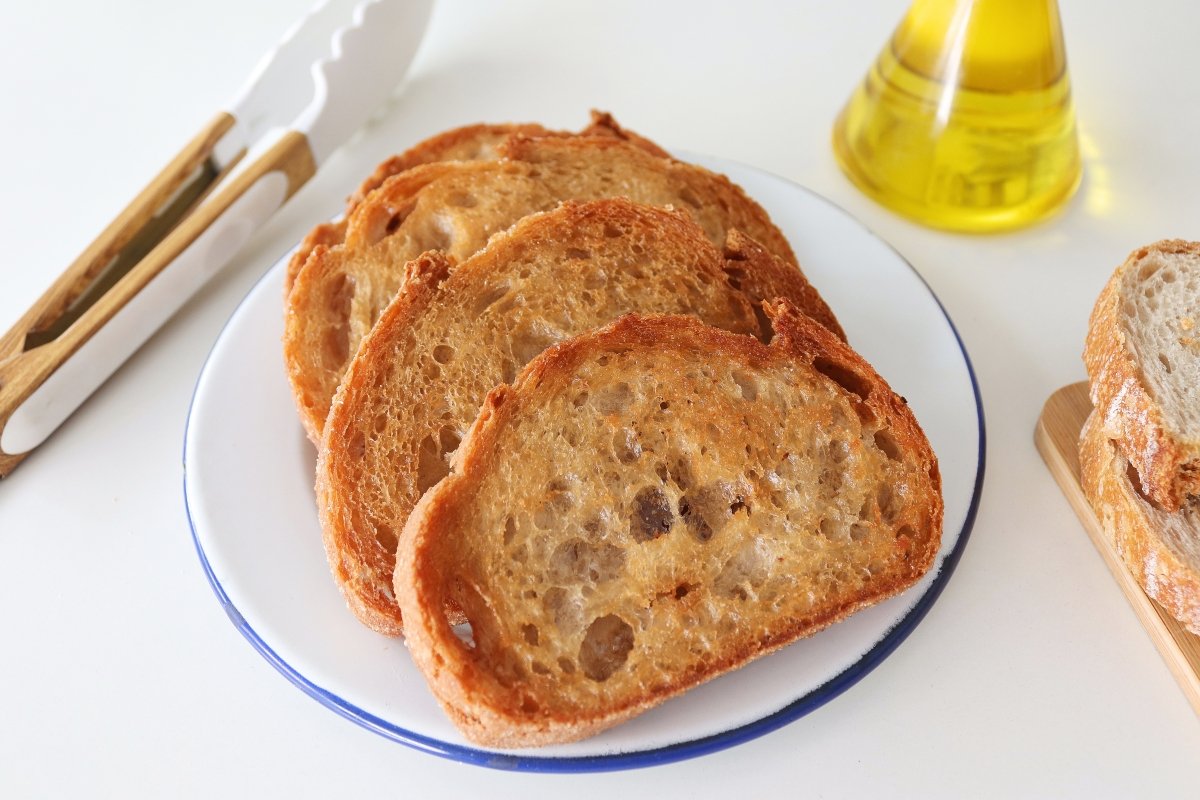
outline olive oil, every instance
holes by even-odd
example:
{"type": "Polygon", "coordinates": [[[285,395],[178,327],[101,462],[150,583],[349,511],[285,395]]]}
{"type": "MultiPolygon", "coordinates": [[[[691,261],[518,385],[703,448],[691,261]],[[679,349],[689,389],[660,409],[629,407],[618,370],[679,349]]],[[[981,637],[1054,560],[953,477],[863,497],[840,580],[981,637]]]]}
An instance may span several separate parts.
{"type": "Polygon", "coordinates": [[[1055,0],[915,0],[891,39],[841,113],[834,127],[834,152],[842,168],[859,188],[877,201],[926,225],[959,231],[986,232],[1016,228],[1045,218],[1069,199],[1079,184],[1082,169],[1060,20],[1055,0]]]}

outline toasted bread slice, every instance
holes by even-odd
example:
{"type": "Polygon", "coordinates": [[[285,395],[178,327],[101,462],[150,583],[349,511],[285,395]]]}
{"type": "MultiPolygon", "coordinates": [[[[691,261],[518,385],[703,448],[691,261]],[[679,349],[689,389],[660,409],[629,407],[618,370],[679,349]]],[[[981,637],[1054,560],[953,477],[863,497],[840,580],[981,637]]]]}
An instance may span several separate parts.
{"type": "Polygon", "coordinates": [[[488,238],[530,213],[552,209],[562,200],[624,196],[636,202],[684,208],[696,219],[713,243],[722,245],[730,229],[739,229],[793,265],[796,260],[783,234],[773,225],[765,211],[726,178],[698,167],[662,158],[612,137],[528,138],[518,136],[509,138],[500,148],[506,159],[498,162],[443,162],[423,165],[392,177],[350,216],[344,244],[332,247],[318,246],[301,271],[288,298],[284,340],[285,361],[301,417],[312,441],[317,442],[334,393],[360,342],[403,283],[405,264],[425,251],[438,250],[460,261],[484,247],[488,238]]]}
{"type": "MultiPolygon", "coordinates": [[[[449,130],[422,141],[403,153],[391,157],[379,164],[373,172],[348,199],[345,212],[347,217],[373,191],[390,177],[422,164],[444,161],[458,161],[492,160],[496,158],[495,147],[510,135],[517,133],[533,136],[568,135],[562,132],[550,131],[537,124],[476,124],[449,130]]],[[[346,229],[346,216],[339,220],[318,224],[309,233],[289,260],[284,285],[284,297],[288,294],[304,264],[318,245],[331,246],[339,244],[344,240],[346,229]]]]}
{"type": "Polygon", "coordinates": [[[1143,494],[1167,511],[1178,511],[1190,495],[1200,494],[1200,244],[1168,239],[1134,251],[1115,272],[1098,299],[1091,318],[1084,355],[1090,382],[1091,398],[1108,437],[1114,441],[1139,474],[1143,494]]]}
{"type": "Polygon", "coordinates": [[[1093,411],[1083,429],[1080,442],[1081,482],[1084,491],[1103,529],[1131,573],[1147,594],[1193,633],[1200,635],[1200,506],[1193,502],[1176,512],[1165,511],[1141,494],[1139,476],[1120,448],[1109,437],[1098,412],[1093,411]]]}
{"type": "Polygon", "coordinates": [[[767,335],[754,313],[755,302],[768,295],[751,293],[746,287],[788,298],[836,326],[828,307],[810,289],[799,272],[735,231],[725,253],[714,247],[687,214],[608,198],[586,203],[567,202],[554,211],[528,216],[455,269],[443,254],[428,253],[410,264],[406,284],[363,343],[342,384],[327,421],[317,468],[317,490],[324,540],[332,571],[352,610],[365,624],[382,633],[399,634],[402,621],[391,591],[396,537],[420,495],[448,472],[447,461],[491,388],[513,379],[520,369],[549,345],[632,312],[694,314],[712,325],[740,333],[767,335]]]}
{"type": "MultiPolygon", "coordinates": [[[[443,161],[467,161],[494,160],[498,158],[497,147],[510,136],[516,134],[532,137],[577,135],[613,138],[631,143],[655,155],[668,158],[667,152],[651,141],[621,127],[609,113],[592,110],[590,124],[577,134],[549,130],[535,123],[475,124],[449,130],[424,140],[403,153],[389,158],[380,164],[347,201],[347,217],[373,191],[391,177],[419,165],[443,161]]],[[[285,278],[285,298],[299,271],[317,245],[333,246],[344,240],[346,223],[344,218],[340,221],[318,224],[306,237],[289,261],[285,278]]]]}
{"type": "Polygon", "coordinates": [[[443,161],[491,161],[500,158],[499,148],[510,136],[519,135],[531,138],[575,136],[609,138],[627,142],[659,157],[670,157],[666,151],[654,142],[620,126],[611,114],[592,109],[589,124],[577,133],[549,130],[536,123],[482,124],[466,126],[441,133],[414,146],[404,153],[390,158],[379,165],[348,201],[348,214],[371,193],[391,177],[421,164],[443,161]]]}
{"type": "Polygon", "coordinates": [[[943,507],[936,457],[908,407],[860,356],[822,327],[781,301],[767,307],[776,327],[772,344],[717,330],[688,317],[631,317],[550,348],[527,366],[513,386],[491,391],[445,478],[421,499],[400,536],[395,581],[409,650],[448,715],[469,739],[487,746],[518,747],[570,741],[599,732],[693,686],[813,633],[913,584],[933,564],[940,541],[943,507]],[[470,622],[471,641],[460,640],[442,608],[456,602],[470,622]]]}

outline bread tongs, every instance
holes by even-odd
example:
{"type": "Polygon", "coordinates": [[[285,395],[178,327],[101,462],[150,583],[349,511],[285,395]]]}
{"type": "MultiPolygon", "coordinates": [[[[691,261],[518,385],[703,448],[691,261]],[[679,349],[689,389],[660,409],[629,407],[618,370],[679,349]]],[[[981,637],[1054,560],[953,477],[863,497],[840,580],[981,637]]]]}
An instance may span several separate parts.
{"type": "Polygon", "coordinates": [[[258,65],[228,110],[219,112],[102,232],[0,340],[0,477],[4,476],[49,435],[241,248],[254,232],[295,193],[394,89],[407,70],[428,23],[432,0],[328,0],[309,12],[258,65]],[[251,149],[263,155],[252,160],[244,158],[251,149]]]}

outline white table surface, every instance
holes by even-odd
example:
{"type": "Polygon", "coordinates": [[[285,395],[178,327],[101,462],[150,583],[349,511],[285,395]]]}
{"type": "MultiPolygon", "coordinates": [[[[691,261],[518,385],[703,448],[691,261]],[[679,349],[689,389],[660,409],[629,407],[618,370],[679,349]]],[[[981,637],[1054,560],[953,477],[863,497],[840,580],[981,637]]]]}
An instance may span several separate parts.
{"type": "MultiPolygon", "coordinates": [[[[441,2],[408,82],[396,99],[258,234],[232,266],[190,303],[1,486],[0,796],[422,796],[562,797],[757,796],[779,790],[816,797],[1195,797],[1200,724],[1048,473],[1031,442],[1035,418],[1052,390],[1083,377],[1080,353],[1087,315],[1104,280],[1132,248],[1163,237],[1200,238],[1200,115],[1195,3],[1063,0],[1063,16],[1087,167],[1081,191],[1060,217],[1020,233],[983,237],[942,234],[906,222],[868,201],[839,173],[828,146],[831,121],[906,8],[905,0],[703,3],[441,2]],[[196,376],[217,333],[249,285],[386,155],[442,128],[477,120],[532,120],[577,128],[593,106],[612,110],[623,123],[671,147],[744,161],[807,185],[849,210],[911,260],[946,305],[973,358],[985,404],[989,449],[981,511],[960,565],[928,617],[882,666],[831,703],[777,732],[708,757],[632,772],[578,776],[509,774],[450,762],[390,742],[334,715],[289,684],[230,625],[201,571],[184,515],[180,458],[184,421],[196,376]]],[[[193,3],[26,1],[7,4],[0,27],[0,232],[0,329],[7,328],[128,199],[230,95],[262,54],[307,6],[306,0],[209,0],[193,3]]]]}

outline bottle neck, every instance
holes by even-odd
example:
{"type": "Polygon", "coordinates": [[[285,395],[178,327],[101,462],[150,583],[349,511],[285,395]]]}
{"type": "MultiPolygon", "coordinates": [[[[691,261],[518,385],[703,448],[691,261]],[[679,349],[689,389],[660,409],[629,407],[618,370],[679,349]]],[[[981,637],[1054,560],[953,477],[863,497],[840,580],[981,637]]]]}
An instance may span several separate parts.
{"type": "Polygon", "coordinates": [[[1056,0],[915,0],[890,41],[893,54],[905,67],[932,80],[978,91],[1011,92],[1042,89],[1053,84],[1065,73],[1066,59],[1061,24],[1056,0]]]}

